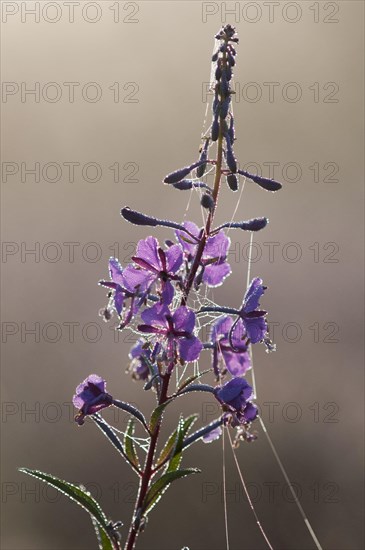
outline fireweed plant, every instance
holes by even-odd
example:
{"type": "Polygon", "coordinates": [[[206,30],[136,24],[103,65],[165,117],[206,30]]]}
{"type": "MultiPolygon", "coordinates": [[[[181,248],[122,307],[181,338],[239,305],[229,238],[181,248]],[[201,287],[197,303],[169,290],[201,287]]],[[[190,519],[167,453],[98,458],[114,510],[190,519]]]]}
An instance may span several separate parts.
{"type": "MultiPolygon", "coordinates": [[[[213,224],[222,184],[235,193],[240,187],[240,177],[248,179],[267,191],[276,192],[282,187],[280,183],[239,169],[234,151],[235,133],[231,81],[236,61],[236,45],[239,41],[234,28],[227,24],[217,33],[215,52],[212,58],[214,80],[211,125],[202,138],[199,159],[190,165],[172,172],[164,178],[164,183],[180,191],[197,190],[204,215],[204,226],[200,227],[190,220],[182,223],[158,219],[127,207],[122,208],[121,215],[130,224],[153,227],[161,226],[170,230],[169,239],[161,245],[153,235],[140,240],[130,263],[123,268],[115,257],[109,260],[109,280],[102,280],[99,284],[108,290],[108,304],[100,313],[107,322],[114,316],[118,318],[117,330],[131,329],[138,337],[130,352],[130,374],[156,395],[156,406],[148,418],[134,406],[111,395],[102,376],[92,373],[77,388],[72,402],[78,411],[74,419],[80,427],[90,418],[139,477],[139,488],[133,515],[124,545],[125,550],[133,550],[139,533],[145,529],[148,516],[169,486],[177,480],[199,472],[196,468],[181,467],[183,454],[191,445],[199,441],[209,443],[223,436],[226,429],[233,449],[242,441],[251,442],[258,437],[253,427],[258,418],[258,409],[254,402],[255,390],[244,377],[252,365],[251,346],[262,343],[269,352],[276,348],[268,336],[267,312],[259,306],[267,287],[259,277],[253,278],[243,292],[243,300],[233,308],[219,306],[208,298],[207,289],[220,286],[232,272],[227,258],[230,242],[227,231],[232,230],[255,232],[264,229],[269,221],[265,218],[257,218],[246,221],[230,221],[219,226],[213,224]],[[206,392],[221,405],[221,413],[216,420],[196,431],[191,431],[198,414],[180,418],[175,430],[166,440],[162,433],[163,416],[177,399],[185,399],[194,392],[206,392]],[[107,422],[99,412],[108,407],[115,407],[130,415],[126,430],[122,432],[107,422]],[[199,371],[199,360],[203,353],[211,356],[211,369],[199,371]],[[209,338],[203,339],[201,328],[210,326],[209,338]],[[144,432],[142,437],[135,436],[136,425],[144,432]]],[[[53,486],[80,505],[90,514],[100,550],[117,550],[122,548],[121,521],[110,521],[96,501],[84,487],[72,484],[45,473],[23,468],[20,470],[53,486]]],[[[271,546],[261,526],[241,475],[241,480],[255,518],[267,545],[271,546]]],[[[307,521],[298,501],[303,518],[307,521]]]]}

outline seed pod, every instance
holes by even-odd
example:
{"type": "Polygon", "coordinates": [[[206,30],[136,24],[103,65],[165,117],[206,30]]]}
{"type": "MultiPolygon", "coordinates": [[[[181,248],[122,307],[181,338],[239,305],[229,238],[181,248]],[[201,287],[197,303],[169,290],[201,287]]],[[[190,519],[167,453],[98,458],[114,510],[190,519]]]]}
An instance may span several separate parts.
{"type": "Polygon", "coordinates": [[[211,138],[213,142],[217,141],[217,140],[219,136],[219,124],[218,117],[219,116],[215,115],[212,125],[211,134],[211,138]]]}
{"type": "Polygon", "coordinates": [[[237,178],[235,174],[228,174],[226,178],[229,188],[233,191],[237,191],[238,189],[238,183],[237,178]]]}
{"type": "Polygon", "coordinates": [[[237,171],[237,164],[232,148],[230,139],[227,133],[226,136],[226,142],[227,146],[226,155],[226,162],[228,167],[231,171],[232,173],[236,173],[237,171]]]}
{"type": "Polygon", "coordinates": [[[201,201],[201,205],[205,208],[211,210],[214,208],[214,201],[211,195],[207,193],[204,193],[202,196],[201,201]]]}

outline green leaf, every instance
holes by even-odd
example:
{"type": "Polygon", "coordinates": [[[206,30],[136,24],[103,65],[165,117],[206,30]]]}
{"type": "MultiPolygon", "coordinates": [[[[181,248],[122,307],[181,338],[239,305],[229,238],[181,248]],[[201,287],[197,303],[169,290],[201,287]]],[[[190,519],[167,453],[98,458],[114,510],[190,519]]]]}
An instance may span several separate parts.
{"type": "MultiPolygon", "coordinates": [[[[156,467],[158,467],[164,463],[173,450],[176,450],[176,446],[178,433],[178,429],[176,429],[170,436],[164,446],[156,463],[156,467]]],[[[183,422],[181,429],[183,433],[183,440],[187,434],[199,415],[197,414],[193,414],[186,418],[183,422]]]]}
{"type": "Polygon", "coordinates": [[[169,403],[171,403],[172,399],[170,399],[165,402],[154,409],[151,416],[149,426],[149,430],[152,434],[153,433],[161,418],[166,407],[169,403]]]}
{"type": "Polygon", "coordinates": [[[212,369],[211,368],[194,375],[193,375],[187,378],[179,387],[177,391],[177,393],[178,393],[188,386],[190,384],[201,377],[205,374],[212,371],[212,369]]]}
{"type": "Polygon", "coordinates": [[[200,473],[200,470],[196,468],[188,468],[175,471],[168,472],[162,475],[157,481],[153,483],[148,492],[146,496],[145,503],[143,509],[143,513],[146,514],[151,510],[160,499],[171,483],[176,480],[180,478],[185,477],[191,474],[200,473]]]}
{"type": "Polygon", "coordinates": [[[124,447],[125,453],[131,463],[139,470],[140,468],[139,459],[136,450],[133,437],[135,430],[135,423],[133,418],[130,418],[128,422],[124,439],[124,447]]]}
{"type": "Polygon", "coordinates": [[[52,475],[44,473],[39,471],[26,468],[19,468],[19,471],[34,477],[48,484],[55,488],[70,499],[79,505],[90,514],[93,521],[97,524],[99,529],[103,534],[102,538],[110,540],[111,546],[105,546],[105,550],[108,550],[115,547],[108,533],[109,526],[109,522],[106,516],[97,502],[91,495],[80,487],[58,478],[52,475]]]}
{"type": "Polygon", "coordinates": [[[114,550],[114,548],[113,544],[110,539],[107,535],[104,529],[100,528],[97,522],[92,518],[91,518],[95,531],[98,543],[99,550],[114,550]]]}

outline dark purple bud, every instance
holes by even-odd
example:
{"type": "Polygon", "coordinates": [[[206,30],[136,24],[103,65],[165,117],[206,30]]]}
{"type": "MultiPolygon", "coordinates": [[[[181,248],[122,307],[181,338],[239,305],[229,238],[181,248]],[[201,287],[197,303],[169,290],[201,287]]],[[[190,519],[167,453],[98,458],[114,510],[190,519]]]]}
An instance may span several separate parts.
{"type": "Polygon", "coordinates": [[[233,45],[231,44],[229,44],[229,52],[233,55],[231,56],[236,56],[236,51],[233,45]]]}
{"type": "Polygon", "coordinates": [[[218,50],[213,54],[212,58],[212,62],[216,62],[218,58],[219,52],[219,50],[218,50]]]}
{"type": "Polygon", "coordinates": [[[234,123],[234,119],[232,115],[231,114],[229,127],[228,131],[228,134],[230,141],[231,144],[233,144],[235,137],[234,123]]]}
{"type": "Polygon", "coordinates": [[[228,83],[226,69],[223,69],[222,72],[221,80],[220,85],[220,92],[221,96],[225,97],[229,95],[229,85],[228,83]]]}
{"type": "Polygon", "coordinates": [[[206,168],[207,153],[209,144],[209,138],[207,138],[205,142],[204,146],[201,152],[199,160],[203,162],[200,166],[197,167],[196,172],[197,177],[202,177],[205,172],[206,168]]]}
{"type": "Polygon", "coordinates": [[[238,170],[238,173],[250,179],[259,185],[259,186],[268,191],[274,192],[281,189],[282,188],[282,184],[272,179],[262,177],[257,175],[253,175],[243,170],[238,170]]]}
{"type": "Polygon", "coordinates": [[[221,66],[217,66],[215,73],[215,78],[218,82],[219,81],[222,75],[222,71],[220,67],[221,66]]]}
{"type": "Polygon", "coordinates": [[[235,60],[232,54],[228,51],[227,54],[227,60],[230,66],[233,67],[235,66],[235,60]]]}
{"type": "Polygon", "coordinates": [[[188,190],[192,189],[193,185],[193,180],[190,180],[184,179],[180,181],[172,184],[173,187],[179,190],[188,190]]]}
{"type": "Polygon", "coordinates": [[[212,110],[215,115],[217,112],[218,106],[219,108],[219,103],[220,103],[219,101],[218,94],[216,94],[215,99],[213,101],[212,106],[212,110]]]}
{"type": "Polygon", "coordinates": [[[167,183],[172,184],[177,182],[181,180],[187,176],[193,169],[202,164],[205,162],[200,160],[195,163],[187,167],[185,167],[167,175],[164,179],[164,183],[167,183]]]}
{"type": "Polygon", "coordinates": [[[226,73],[227,81],[229,82],[231,80],[232,76],[232,71],[230,67],[230,66],[226,68],[226,73]]]}
{"type": "Polygon", "coordinates": [[[238,189],[238,183],[237,178],[235,174],[228,174],[226,178],[229,188],[233,191],[237,191],[238,189]]]}
{"type": "Polygon", "coordinates": [[[217,141],[217,140],[219,136],[219,124],[218,117],[217,114],[214,118],[212,125],[211,132],[211,138],[213,142],[217,141]]]}
{"type": "Polygon", "coordinates": [[[249,231],[258,231],[266,227],[268,223],[268,219],[264,217],[260,218],[255,218],[247,221],[237,222],[228,222],[216,228],[212,234],[215,234],[224,228],[235,228],[244,230],[249,231]]]}
{"type": "Polygon", "coordinates": [[[220,116],[225,119],[227,117],[231,99],[230,96],[229,96],[224,99],[220,106],[220,116]]]}
{"type": "Polygon", "coordinates": [[[231,141],[228,134],[226,134],[226,142],[227,146],[226,155],[226,161],[227,165],[233,174],[237,172],[237,163],[232,149],[231,142],[231,141]]]}
{"type": "Polygon", "coordinates": [[[205,208],[211,210],[213,209],[215,204],[214,201],[213,197],[210,194],[206,193],[202,195],[201,200],[201,205],[205,208]]]}
{"type": "Polygon", "coordinates": [[[124,207],[121,211],[121,215],[129,222],[135,225],[150,226],[154,227],[159,226],[169,227],[174,229],[178,229],[190,234],[185,227],[175,222],[167,220],[163,220],[148,216],[141,213],[133,210],[128,207],[124,207]]]}
{"type": "Polygon", "coordinates": [[[227,45],[228,44],[222,44],[220,47],[219,51],[222,52],[222,53],[226,51],[227,45]]]}

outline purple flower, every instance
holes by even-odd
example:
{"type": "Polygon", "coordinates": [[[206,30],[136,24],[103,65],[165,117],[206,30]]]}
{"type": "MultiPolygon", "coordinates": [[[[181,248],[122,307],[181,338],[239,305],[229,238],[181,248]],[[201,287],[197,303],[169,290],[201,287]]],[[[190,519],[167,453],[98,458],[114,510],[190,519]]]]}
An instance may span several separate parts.
{"type": "Polygon", "coordinates": [[[267,287],[262,284],[264,282],[259,278],[252,279],[252,281],[248,289],[245,294],[240,311],[240,318],[242,321],[247,336],[252,343],[256,343],[261,341],[265,338],[268,328],[265,316],[267,312],[262,310],[258,310],[260,299],[267,287]]]}
{"type": "Polygon", "coordinates": [[[75,395],[73,397],[73,403],[75,407],[79,409],[79,413],[75,417],[75,421],[80,425],[84,424],[85,416],[93,414],[111,405],[113,400],[112,396],[105,391],[106,381],[99,376],[94,374],[87,377],[82,383],[77,386],[75,395]]]}
{"type": "Polygon", "coordinates": [[[228,316],[222,316],[212,325],[211,340],[213,347],[213,369],[216,375],[219,375],[218,362],[222,359],[228,371],[234,376],[239,376],[244,374],[251,366],[247,345],[242,339],[244,331],[242,320],[238,321],[232,331],[231,338],[230,333],[234,322],[232,318],[228,316]]]}
{"type": "Polygon", "coordinates": [[[144,310],[141,315],[144,324],[138,326],[138,330],[144,333],[150,333],[164,336],[168,339],[167,348],[167,353],[169,361],[173,360],[176,346],[177,347],[181,358],[185,361],[194,361],[198,358],[202,349],[202,343],[193,333],[195,325],[195,315],[193,311],[184,306],[179,307],[172,315],[168,306],[161,304],[157,304],[151,308],[144,310]]]}
{"type": "Polygon", "coordinates": [[[236,420],[240,423],[248,423],[253,421],[257,416],[258,411],[256,406],[250,401],[253,396],[253,389],[243,377],[236,377],[220,387],[218,386],[215,391],[215,395],[218,400],[229,412],[233,413],[234,420],[236,420]]]}
{"type": "MultiPolygon", "coordinates": [[[[172,245],[165,251],[160,247],[157,239],[151,236],[143,240],[140,240],[137,246],[136,255],[132,257],[133,262],[139,266],[140,270],[146,274],[150,285],[157,280],[161,280],[161,290],[163,297],[163,303],[168,304],[172,301],[174,290],[170,281],[181,279],[176,274],[183,262],[183,252],[180,245],[172,245]]],[[[125,276],[128,280],[129,272],[125,276]]]]}
{"type": "Polygon", "coordinates": [[[143,302],[153,281],[153,276],[149,273],[136,268],[130,265],[123,269],[116,258],[111,257],[109,261],[109,272],[111,281],[100,281],[99,284],[112,290],[112,295],[113,305],[119,316],[121,316],[127,299],[130,298],[131,300],[129,308],[122,323],[123,327],[131,320],[132,316],[136,313],[143,302]]]}
{"type": "Polygon", "coordinates": [[[131,349],[129,355],[130,359],[132,360],[128,371],[132,373],[132,377],[136,380],[146,380],[150,373],[148,363],[151,359],[151,352],[149,348],[145,349],[143,346],[147,343],[143,340],[139,339],[135,345],[131,349]]]}
{"type": "MultiPolygon", "coordinates": [[[[201,259],[201,264],[203,272],[202,277],[202,281],[209,286],[214,287],[221,285],[226,277],[231,273],[231,268],[226,260],[230,243],[230,239],[225,235],[222,229],[217,234],[208,238],[201,259]]],[[[204,231],[198,228],[195,223],[187,221],[182,225],[191,233],[192,237],[180,230],[176,230],[176,235],[183,248],[188,261],[192,261],[196,253],[197,247],[204,231]]]]}

